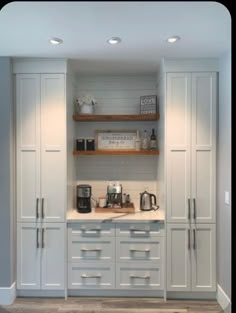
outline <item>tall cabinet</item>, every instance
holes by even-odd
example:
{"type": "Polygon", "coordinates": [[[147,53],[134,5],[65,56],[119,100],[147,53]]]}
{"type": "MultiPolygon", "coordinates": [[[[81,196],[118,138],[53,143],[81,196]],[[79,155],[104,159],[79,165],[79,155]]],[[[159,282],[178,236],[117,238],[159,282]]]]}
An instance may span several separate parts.
{"type": "Polygon", "coordinates": [[[175,72],[166,72],[166,186],[167,250],[167,291],[216,291],[216,233],[215,198],[216,164],[216,72],[175,72]]]}
{"type": "MultiPolygon", "coordinates": [[[[18,72],[15,76],[16,102],[16,141],[17,211],[17,289],[63,290],[65,286],[65,224],[66,202],[66,115],[65,88],[65,74],[30,73],[22,74],[18,72]]],[[[29,72],[29,66],[24,72],[29,72]]]]}

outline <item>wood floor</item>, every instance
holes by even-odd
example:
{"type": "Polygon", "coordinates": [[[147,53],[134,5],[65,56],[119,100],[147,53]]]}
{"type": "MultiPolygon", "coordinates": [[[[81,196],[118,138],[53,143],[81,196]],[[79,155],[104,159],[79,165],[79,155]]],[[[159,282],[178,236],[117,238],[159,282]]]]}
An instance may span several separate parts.
{"type": "Polygon", "coordinates": [[[149,298],[111,298],[69,297],[68,300],[57,298],[17,298],[13,304],[9,306],[0,306],[0,313],[130,313],[187,313],[223,313],[222,309],[215,300],[169,300],[165,303],[163,299],[149,298]]]}

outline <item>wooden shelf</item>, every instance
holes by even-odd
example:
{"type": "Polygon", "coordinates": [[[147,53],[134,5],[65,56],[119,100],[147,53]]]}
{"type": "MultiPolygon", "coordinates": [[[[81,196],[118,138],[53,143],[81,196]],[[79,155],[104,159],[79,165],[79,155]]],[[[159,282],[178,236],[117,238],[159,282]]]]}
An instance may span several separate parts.
{"type": "Polygon", "coordinates": [[[75,121],[87,122],[92,121],[154,121],[159,119],[159,114],[142,114],[122,115],[103,115],[85,114],[75,114],[74,113],[73,118],[75,121]]]}
{"type": "Polygon", "coordinates": [[[132,150],[104,150],[86,151],[75,151],[77,150],[73,151],[73,155],[77,156],[92,155],[159,155],[159,151],[157,150],[138,150],[140,151],[132,150]]]}

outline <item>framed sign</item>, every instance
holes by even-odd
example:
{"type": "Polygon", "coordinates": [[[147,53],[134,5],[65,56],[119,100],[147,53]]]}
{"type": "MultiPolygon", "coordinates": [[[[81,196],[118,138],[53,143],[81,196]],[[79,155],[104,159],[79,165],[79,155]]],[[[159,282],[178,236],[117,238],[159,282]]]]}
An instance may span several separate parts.
{"type": "Polygon", "coordinates": [[[143,114],[156,114],[157,112],[157,96],[155,95],[150,95],[148,96],[141,96],[140,99],[140,113],[143,114]]]}
{"type": "Polygon", "coordinates": [[[127,150],[135,150],[135,142],[137,131],[135,130],[97,130],[96,133],[96,149],[99,150],[122,150],[120,149],[127,150]]]}

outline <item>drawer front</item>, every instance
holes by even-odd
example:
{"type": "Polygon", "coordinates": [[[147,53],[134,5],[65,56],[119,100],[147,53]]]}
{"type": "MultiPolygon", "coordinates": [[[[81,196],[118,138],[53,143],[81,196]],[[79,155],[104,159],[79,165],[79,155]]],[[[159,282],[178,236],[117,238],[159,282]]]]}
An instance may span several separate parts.
{"type": "Polygon", "coordinates": [[[164,235],[164,231],[163,226],[159,223],[155,222],[157,223],[128,223],[118,224],[117,222],[116,229],[116,236],[125,236],[129,238],[150,238],[153,236],[162,236],[164,235]]]}
{"type": "Polygon", "coordinates": [[[126,240],[125,238],[121,237],[120,237],[116,239],[116,261],[118,262],[141,261],[154,261],[158,263],[162,263],[163,257],[163,248],[162,237],[155,237],[155,239],[142,240],[140,239],[130,239],[126,240]]]}
{"type": "Polygon", "coordinates": [[[115,228],[114,224],[110,223],[94,222],[82,222],[84,223],[80,223],[73,225],[74,226],[68,228],[68,232],[69,237],[76,238],[80,237],[81,238],[110,238],[112,235],[114,238],[115,232],[115,228]]]}
{"type": "Polygon", "coordinates": [[[140,265],[136,263],[131,264],[129,263],[122,263],[117,264],[116,281],[116,288],[123,289],[157,289],[155,290],[163,289],[162,276],[161,266],[156,265],[148,266],[145,264],[140,265]]]}
{"type": "Polygon", "coordinates": [[[88,264],[82,263],[68,263],[68,289],[106,289],[115,288],[115,281],[114,264],[107,264],[87,263],[88,264]]]}
{"type": "Polygon", "coordinates": [[[102,239],[86,239],[76,238],[72,237],[72,242],[71,240],[68,244],[68,261],[71,262],[79,262],[88,261],[92,262],[95,261],[110,262],[114,262],[115,256],[115,249],[114,238],[111,237],[111,238],[107,240],[106,239],[100,240],[102,239]]]}

